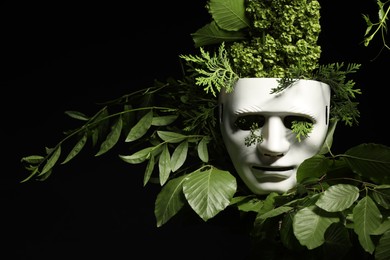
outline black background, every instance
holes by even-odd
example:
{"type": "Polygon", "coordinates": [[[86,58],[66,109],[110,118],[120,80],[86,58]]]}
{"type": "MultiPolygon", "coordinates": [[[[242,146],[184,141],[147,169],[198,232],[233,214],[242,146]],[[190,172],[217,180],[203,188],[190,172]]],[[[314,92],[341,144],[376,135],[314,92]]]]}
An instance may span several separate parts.
{"type": "MultiPolygon", "coordinates": [[[[171,223],[156,229],[153,209],[158,187],[142,186],[143,168],[131,167],[117,158],[115,154],[96,158],[84,154],[69,165],[61,167],[45,182],[18,183],[26,174],[20,163],[21,157],[32,154],[42,154],[45,146],[53,146],[62,136],[62,131],[68,129],[68,121],[63,112],[67,110],[78,110],[93,114],[95,104],[150,85],[154,79],[163,80],[169,76],[179,77],[181,73],[178,55],[194,51],[190,34],[210,20],[204,7],[205,1],[154,1],[101,2],[103,3],[77,1],[27,2],[3,1],[0,5],[1,46],[0,51],[0,82],[2,94],[1,115],[2,156],[1,191],[0,254],[10,259],[66,259],[77,257],[98,257],[114,259],[138,259],[144,257],[169,257],[173,259],[219,257],[225,259],[244,259],[249,246],[248,238],[236,228],[236,219],[222,216],[220,221],[204,223],[195,216],[185,223],[171,223]]],[[[340,1],[322,0],[320,44],[322,48],[322,63],[345,61],[362,64],[362,69],[353,77],[364,94],[358,97],[361,116],[359,125],[354,127],[339,126],[336,131],[334,147],[335,152],[342,152],[355,145],[368,142],[390,145],[387,132],[389,75],[390,71],[390,50],[385,50],[375,59],[382,46],[379,37],[368,48],[362,45],[365,24],[361,13],[376,15],[376,2],[369,0],[346,0],[340,1]]]]}

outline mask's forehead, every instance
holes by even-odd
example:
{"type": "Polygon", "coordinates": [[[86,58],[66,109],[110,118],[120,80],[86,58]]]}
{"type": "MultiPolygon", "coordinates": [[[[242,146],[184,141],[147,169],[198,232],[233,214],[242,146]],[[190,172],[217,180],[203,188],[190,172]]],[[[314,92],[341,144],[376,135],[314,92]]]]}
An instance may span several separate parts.
{"type": "Polygon", "coordinates": [[[305,82],[299,81],[291,87],[278,94],[271,94],[271,90],[277,86],[277,81],[243,81],[239,81],[232,93],[229,93],[225,99],[225,107],[231,114],[236,115],[240,114],[261,112],[268,113],[290,113],[308,115],[315,118],[321,116],[326,106],[329,106],[329,97],[320,85],[308,86],[305,82]]]}

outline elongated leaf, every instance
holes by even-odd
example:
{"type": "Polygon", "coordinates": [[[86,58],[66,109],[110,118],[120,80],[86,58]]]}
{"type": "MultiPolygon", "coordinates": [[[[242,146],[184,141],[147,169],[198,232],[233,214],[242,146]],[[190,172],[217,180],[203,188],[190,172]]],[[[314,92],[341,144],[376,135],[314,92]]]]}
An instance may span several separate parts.
{"type": "Polygon", "coordinates": [[[390,148],[384,145],[370,143],[372,144],[362,144],[352,148],[347,151],[346,154],[349,157],[345,157],[346,162],[348,163],[352,170],[360,175],[372,180],[373,181],[380,184],[390,184],[390,148]]]}
{"type": "Polygon", "coordinates": [[[24,162],[34,165],[41,163],[43,161],[44,157],[40,155],[30,155],[32,156],[23,157],[21,160],[21,162],[24,162]]]}
{"type": "Polygon", "coordinates": [[[143,184],[145,187],[146,185],[149,181],[154,169],[155,163],[155,157],[152,155],[151,155],[145,170],[143,184]]]}
{"type": "Polygon", "coordinates": [[[293,224],[294,233],[300,244],[305,246],[310,250],[318,247],[322,245],[325,241],[324,235],[326,230],[331,224],[340,221],[337,217],[328,216],[324,216],[317,213],[318,211],[316,207],[310,206],[311,207],[306,207],[298,211],[294,217],[293,224]]]}
{"type": "Polygon", "coordinates": [[[360,200],[354,208],[353,211],[354,230],[358,237],[360,243],[364,250],[372,254],[375,248],[375,246],[370,236],[380,225],[381,221],[381,214],[373,200],[372,200],[368,195],[360,200]]]}
{"type": "Polygon", "coordinates": [[[188,202],[194,211],[205,221],[217,215],[221,211],[225,209],[229,204],[237,188],[236,178],[229,173],[230,172],[220,170],[212,166],[208,166],[207,170],[199,169],[189,174],[184,183],[183,184],[183,191],[188,202]]]}
{"type": "Polygon", "coordinates": [[[99,140],[99,134],[100,136],[99,128],[96,128],[91,131],[92,132],[91,136],[92,142],[92,146],[95,147],[99,140]]]}
{"type": "Polygon", "coordinates": [[[84,147],[87,141],[88,136],[87,131],[83,136],[76,144],[69,153],[65,159],[61,164],[65,164],[75,157],[84,147]]]}
{"type": "Polygon", "coordinates": [[[163,225],[170,219],[179,212],[180,209],[184,206],[185,202],[185,198],[183,192],[183,183],[187,175],[184,175],[177,178],[171,180],[167,182],[157,196],[155,203],[155,208],[154,212],[157,222],[157,228],[163,225]]]}
{"type": "Polygon", "coordinates": [[[175,132],[165,131],[157,131],[158,136],[164,141],[170,143],[177,143],[182,141],[186,139],[187,138],[186,136],[175,132]]]}
{"type": "Polygon", "coordinates": [[[47,163],[44,166],[42,170],[39,174],[38,176],[41,176],[49,172],[54,166],[57,162],[61,154],[61,146],[59,145],[52,153],[52,154],[49,159],[48,157],[47,163]]]}
{"type": "Polygon", "coordinates": [[[168,145],[166,143],[163,147],[163,149],[161,154],[159,157],[159,163],[158,168],[159,166],[159,171],[160,185],[163,186],[168,179],[171,171],[171,169],[170,154],[168,149],[168,145]]]}
{"type": "Polygon", "coordinates": [[[197,147],[198,155],[199,157],[202,161],[207,163],[209,159],[208,149],[207,146],[208,141],[209,143],[209,138],[206,136],[201,139],[201,140],[198,144],[198,149],[197,147]]]}
{"type": "Polygon", "coordinates": [[[390,259],[390,231],[388,231],[382,235],[376,248],[375,253],[375,259],[378,260],[386,260],[390,259]]]}
{"type": "Polygon", "coordinates": [[[172,172],[174,172],[180,168],[184,163],[187,157],[188,149],[188,142],[186,141],[184,141],[178,145],[175,149],[173,153],[171,158],[171,162],[172,172]]]}
{"type": "Polygon", "coordinates": [[[94,156],[99,156],[105,153],[115,146],[119,139],[121,134],[123,122],[121,116],[119,116],[116,122],[112,127],[110,132],[107,137],[101,145],[100,149],[96,155],[94,156]]]}
{"type": "Polygon", "coordinates": [[[132,126],[134,126],[136,119],[136,113],[135,113],[132,105],[130,104],[124,104],[123,107],[123,112],[125,112],[121,115],[122,117],[122,121],[123,123],[122,130],[123,128],[122,132],[127,133],[129,133],[131,129],[132,126]]]}
{"type": "Polygon", "coordinates": [[[157,126],[165,126],[170,124],[176,120],[178,116],[176,115],[166,115],[168,116],[163,116],[153,117],[152,121],[152,125],[157,126]]]}
{"type": "Polygon", "coordinates": [[[319,198],[316,203],[317,206],[329,212],[335,212],[342,211],[351,207],[354,202],[358,199],[359,195],[359,190],[356,186],[345,184],[335,184],[337,185],[330,186],[319,198]]]}
{"type": "Polygon", "coordinates": [[[109,129],[109,114],[107,108],[108,107],[104,107],[91,118],[88,123],[92,128],[92,146],[94,147],[98,144],[99,140],[105,138],[109,129]]]}
{"type": "Polygon", "coordinates": [[[328,154],[331,149],[333,142],[333,136],[337,125],[337,121],[335,120],[336,121],[331,121],[329,124],[329,126],[326,138],[320,150],[319,154],[328,154]]]}
{"type": "Polygon", "coordinates": [[[154,148],[155,147],[148,147],[138,151],[131,155],[119,155],[120,158],[124,161],[131,164],[136,164],[144,162],[144,161],[150,157],[150,154],[154,148]]]}
{"type": "Polygon", "coordinates": [[[145,114],[131,129],[125,140],[125,142],[129,142],[134,141],[142,137],[148,131],[152,124],[153,116],[153,111],[151,110],[145,114]]]}
{"type": "Polygon", "coordinates": [[[64,113],[70,117],[78,120],[84,121],[88,121],[89,119],[89,117],[85,115],[85,114],[78,111],[65,111],[64,113]]]}

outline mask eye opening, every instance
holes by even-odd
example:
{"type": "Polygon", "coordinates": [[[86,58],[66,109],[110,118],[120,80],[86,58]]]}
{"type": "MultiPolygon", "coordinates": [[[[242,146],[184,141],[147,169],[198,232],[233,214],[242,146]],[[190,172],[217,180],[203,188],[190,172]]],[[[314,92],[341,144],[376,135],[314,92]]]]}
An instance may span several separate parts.
{"type": "Polygon", "coordinates": [[[248,131],[252,129],[253,125],[255,125],[259,128],[263,127],[265,123],[265,117],[262,115],[254,114],[250,114],[248,115],[244,115],[240,116],[235,120],[234,125],[237,128],[241,130],[245,130],[248,131]]]}
{"type": "Polygon", "coordinates": [[[299,122],[305,122],[313,124],[314,123],[312,119],[309,118],[304,116],[294,115],[284,116],[283,122],[286,128],[291,129],[294,121],[299,122]]]}

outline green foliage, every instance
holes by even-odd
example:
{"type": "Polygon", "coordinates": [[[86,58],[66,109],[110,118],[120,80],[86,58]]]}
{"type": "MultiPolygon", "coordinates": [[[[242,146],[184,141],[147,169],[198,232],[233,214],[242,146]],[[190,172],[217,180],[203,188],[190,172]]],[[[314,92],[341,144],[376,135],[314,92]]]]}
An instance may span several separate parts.
{"type": "MultiPolygon", "coordinates": [[[[256,237],[259,245],[270,239],[276,244],[282,244],[293,255],[302,252],[302,246],[307,249],[305,256],[316,256],[320,259],[332,259],[334,254],[325,253],[328,245],[336,245],[342,242],[339,247],[332,248],[340,260],[350,251],[357,247],[361,247],[363,251],[377,259],[385,259],[390,257],[390,251],[384,247],[389,246],[388,233],[390,229],[389,221],[390,197],[390,187],[389,183],[390,170],[389,147],[376,144],[363,144],[352,148],[344,154],[333,156],[318,155],[308,159],[299,167],[297,175],[299,183],[296,188],[284,194],[270,194],[264,198],[261,208],[257,210],[252,234],[256,237]],[[291,229],[299,244],[293,245],[279,238],[291,237],[291,229]],[[379,182],[377,177],[370,174],[380,168],[382,177],[379,182]],[[271,223],[278,223],[277,235],[270,236],[271,230],[277,228],[271,223]],[[363,170],[370,168],[370,172],[363,170]],[[268,206],[271,199],[272,206],[268,206]]],[[[248,200],[239,206],[245,208],[245,203],[252,203],[248,200]]]]}
{"type": "Polygon", "coordinates": [[[96,114],[91,117],[75,111],[67,111],[66,114],[82,123],[81,127],[64,133],[65,137],[52,148],[47,148],[44,155],[33,155],[22,158],[22,162],[30,173],[23,181],[31,179],[44,180],[52,173],[53,168],[59,164],[65,164],[71,162],[86,146],[88,141],[96,150],[95,156],[101,156],[110,151],[121,141],[130,145],[132,153],[128,155],[119,155],[119,158],[128,163],[135,164],[149,162],[145,175],[144,184],[148,183],[158,164],[158,178],[162,186],[170,178],[172,174],[181,169],[187,160],[200,159],[199,165],[209,163],[209,155],[208,150],[210,145],[214,150],[223,149],[217,145],[221,143],[216,125],[217,101],[213,96],[197,88],[192,77],[186,77],[181,81],[170,79],[166,83],[156,82],[155,86],[126,95],[105,104],[96,114]],[[191,158],[187,157],[187,151],[191,158]]]}
{"type": "Polygon", "coordinates": [[[212,58],[209,52],[203,50],[203,48],[200,48],[201,56],[187,55],[180,55],[180,58],[182,58],[186,61],[186,65],[189,67],[188,71],[196,74],[196,84],[200,86],[205,86],[204,91],[205,89],[206,93],[211,92],[213,96],[217,96],[217,93],[223,88],[225,88],[227,92],[231,92],[235,83],[240,77],[232,70],[223,42],[219,48],[218,55],[214,54],[212,58]],[[200,67],[194,67],[194,64],[198,65],[200,67]]]}
{"type": "Polygon", "coordinates": [[[381,37],[382,41],[384,47],[390,50],[389,44],[388,46],[387,43],[385,36],[387,32],[387,25],[388,15],[390,11],[390,1],[387,1],[383,2],[379,0],[377,0],[378,13],[377,22],[372,22],[372,21],[369,16],[370,15],[363,14],[363,17],[366,23],[366,30],[364,34],[364,46],[368,46],[377,34],[379,32],[381,33],[381,37]]]}
{"type": "Polygon", "coordinates": [[[181,81],[170,80],[166,83],[156,82],[154,87],[148,88],[106,103],[94,116],[89,117],[79,112],[69,111],[68,115],[82,122],[81,127],[65,133],[65,138],[52,148],[47,150],[44,156],[35,155],[21,158],[30,174],[24,181],[31,179],[44,180],[51,174],[56,166],[67,163],[79,155],[88,140],[98,148],[94,156],[101,156],[110,151],[121,141],[128,145],[127,151],[134,151],[129,154],[120,154],[119,158],[128,164],[145,164],[144,184],[157,183],[162,187],[156,199],[155,206],[156,225],[160,227],[169,221],[186,207],[191,208],[204,222],[214,218],[221,212],[229,208],[240,211],[243,217],[253,214],[250,234],[254,242],[254,248],[263,249],[266,242],[268,250],[304,257],[316,257],[320,259],[332,259],[337,255],[339,260],[356,248],[378,259],[385,259],[389,257],[390,209],[390,147],[373,143],[359,145],[348,150],[344,154],[334,155],[330,152],[332,137],[336,123],[332,124],[322,152],[304,161],[300,166],[297,173],[298,186],[283,194],[272,193],[266,196],[260,196],[245,192],[237,183],[233,168],[226,163],[226,155],[215,126],[215,113],[208,112],[217,105],[208,98],[213,94],[202,91],[202,96],[192,97],[202,109],[208,119],[201,127],[189,126],[193,119],[199,117],[199,110],[186,101],[190,99],[188,88],[195,87],[194,78],[188,77],[181,81]],[[69,147],[66,143],[74,144],[69,147]],[[329,254],[330,247],[333,254],[329,254]]]}
{"type": "Polygon", "coordinates": [[[260,129],[258,125],[258,123],[255,123],[250,127],[250,131],[249,136],[244,139],[244,142],[246,146],[249,146],[254,145],[263,141],[263,138],[259,130],[260,129]]]}
{"type": "Polygon", "coordinates": [[[296,138],[297,138],[300,143],[302,139],[303,138],[308,137],[313,128],[313,123],[304,121],[293,121],[292,124],[292,132],[296,134],[296,138]]]}
{"type": "Polygon", "coordinates": [[[269,1],[245,0],[246,12],[251,24],[248,32],[249,36],[247,40],[233,42],[229,47],[228,52],[234,65],[233,67],[241,77],[290,77],[289,70],[299,67],[302,72],[306,73],[310,72],[316,68],[321,53],[321,49],[317,42],[321,29],[319,21],[320,17],[320,4],[315,0],[308,1],[304,0],[295,1],[283,0],[269,1]]]}
{"type": "Polygon", "coordinates": [[[319,21],[320,15],[320,5],[316,0],[306,1],[307,0],[291,1],[282,0],[272,1],[244,0],[210,0],[207,6],[212,18],[211,22],[192,34],[196,48],[197,47],[226,43],[226,50],[233,70],[241,77],[285,77],[290,75],[288,71],[292,68],[299,68],[306,73],[316,69],[321,50],[317,43],[318,37],[321,30],[319,21]]]}
{"type": "MultiPolygon", "coordinates": [[[[361,90],[355,87],[355,81],[346,78],[360,69],[360,64],[351,63],[345,66],[343,62],[323,65],[319,64],[321,50],[317,43],[318,37],[321,30],[320,23],[320,6],[318,1],[314,0],[308,1],[304,0],[294,1],[284,0],[270,1],[248,0],[209,0],[207,7],[212,17],[212,21],[192,34],[195,45],[200,51],[200,55],[181,55],[180,57],[186,61],[189,73],[196,78],[196,84],[204,87],[205,91],[213,93],[214,97],[223,87],[228,92],[232,91],[235,83],[239,78],[252,77],[274,77],[279,78],[279,86],[271,91],[271,93],[278,93],[291,86],[294,81],[300,78],[311,79],[321,81],[331,86],[332,94],[330,112],[330,118],[343,122],[349,126],[357,124],[360,114],[357,108],[358,102],[354,101],[357,94],[361,94],[361,90]],[[212,48],[209,52],[203,48],[211,46],[218,46],[218,55],[212,48]]],[[[296,137],[306,136],[303,131],[296,137]]],[[[304,132],[309,132],[308,127],[304,132]]]]}
{"type": "MultiPolygon", "coordinates": [[[[153,183],[160,185],[161,189],[155,201],[156,226],[160,227],[169,221],[186,207],[190,208],[204,221],[210,220],[226,209],[236,209],[243,217],[243,221],[249,218],[254,248],[260,250],[253,255],[269,255],[269,259],[343,259],[356,249],[376,259],[390,259],[390,148],[384,145],[369,143],[353,147],[342,154],[334,155],[331,151],[334,132],[338,121],[350,125],[357,123],[359,115],[356,104],[353,100],[360,91],[352,80],[347,80],[347,76],[360,68],[360,64],[348,64],[344,70],[344,63],[317,65],[321,47],[315,45],[320,32],[318,1],[291,1],[283,0],[267,1],[245,0],[212,0],[206,5],[214,20],[193,34],[195,46],[200,48],[201,55],[180,55],[186,62],[189,74],[181,80],[169,79],[164,83],[156,81],[153,86],[129,94],[103,104],[95,115],[89,116],[77,111],[66,111],[67,115],[79,122],[80,126],[64,133],[64,138],[51,148],[46,148],[42,155],[30,155],[20,159],[29,173],[21,182],[33,179],[42,181],[51,176],[55,168],[73,161],[90,144],[96,157],[103,156],[117,148],[121,142],[126,146],[126,153],[118,152],[121,161],[131,164],[143,164],[145,168],[143,186],[153,183]],[[247,77],[269,76],[280,77],[280,86],[272,91],[277,93],[290,86],[298,78],[308,78],[318,80],[330,85],[332,90],[329,131],[321,151],[301,164],[297,173],[298,186],[283,194],[271,193],[263,197],[246,192],[236,180],[235,170],[230,164],[218,128],[216,94],[223,88],[232,92],[235,80],[242,76],[247,77]],[[205,49],[219,43],[218,53],[213,54],[205,49]]],[[[312,123],[293,121],[292,129],[299,141],[311,133],[312,123]]],[[[380,24],[372,24],[366,16],[368,27],[367,33],[376,26],[386,31],[385,22],[389,9],[385,11],[385,4],[378,1],[380,24]]],[[[263,141],[256,125],[252,125],[249,136],[244,140],[247,146],[263,141]]],[[[367,45],[377,31],[366,40],[367,45]]]]}
{"type": "Polygon", "coordinates": [[[361,89],[355,87],[355,81],[351,79],[347,79],[348,75],[355,73],[360,69],[361,65],[355,63],[347,64],[344,70],[345,65],[342,61],[341,63],[333,63],[325,65],[321,65],[312,75],[311,78],[325,83],[329,85],[331,89],[331,97],[330,118],[343,122],[348,126],[356,125],[360,116],[360,113],[357,107],[359,103],[355,101],[356,95],[362,94],[361,89]]]}

